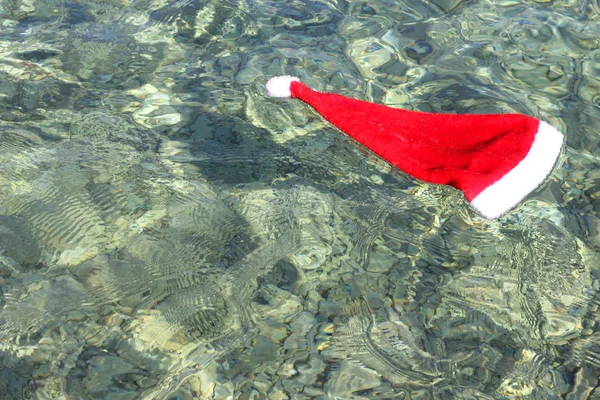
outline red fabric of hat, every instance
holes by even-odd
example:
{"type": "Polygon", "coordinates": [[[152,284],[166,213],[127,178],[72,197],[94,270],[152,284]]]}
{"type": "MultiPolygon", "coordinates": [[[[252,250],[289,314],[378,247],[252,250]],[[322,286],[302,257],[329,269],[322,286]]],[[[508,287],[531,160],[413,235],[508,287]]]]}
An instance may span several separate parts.
{"type": "Polygon", "coordinates": [[[470,115],[438,114],[404,110],[354,99],[339,95],[314,91],[299,81],[297,77],[282,76],[271,78],[267,83],[267,93],[274,97],[290,97],[297,98],[308,104],[335,126],[398,168],[416,178],[430,183],[450,185],[462,191],[467,199],[476,210],[488,219],[497,218],[516,206],[522,199],[539,186],[551,171],[559,155],[563,141],[563,135],[546,123],[532,117],[518,114],[474,114],[470,115]]]}

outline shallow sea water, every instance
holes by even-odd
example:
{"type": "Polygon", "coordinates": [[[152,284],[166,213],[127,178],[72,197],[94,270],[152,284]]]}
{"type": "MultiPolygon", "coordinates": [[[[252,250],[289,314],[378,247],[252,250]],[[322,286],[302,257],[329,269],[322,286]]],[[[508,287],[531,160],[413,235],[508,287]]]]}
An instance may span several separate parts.
{"type": "Polygon", "coordinates": [[[0,399],[405,399],[600,398],[600,5],[595,1],[411,1],[225,0],[221,1],[115,0],[100,1],[2,0],[0,12],[0,399]],[[409,109],[456,113],[521,112],[543,119],[566,133],[566,145],[555,171],[539,189],[510,214],[490,223],[474,213],[456,190],[409,179],[338,132],[302,102],[267,98],[263,87],[269,76],[295,74],[314,88],[409,109]]]}

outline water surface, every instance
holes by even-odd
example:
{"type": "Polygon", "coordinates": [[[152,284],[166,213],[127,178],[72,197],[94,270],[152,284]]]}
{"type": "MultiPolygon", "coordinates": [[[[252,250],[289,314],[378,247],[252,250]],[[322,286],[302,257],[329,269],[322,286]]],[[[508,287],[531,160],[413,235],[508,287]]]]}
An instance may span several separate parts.
{"type": "Polygon", "coordinates": [[[228,0],[218,1],[111,1],[6,0],[0,3],[0,388],[1,399],[362,399],[581,398],[599,396],[600,352],[600,256],[600,7],[593,1],[315,1],[228,0]],[[301,102],[266,98],[264,84],[272,75],[294,74],[316,89],[414,110],[457,113],[520,112],[545,120],[566,134],[566,145],[556,170],[539,189],[508,215],[490,223],[476,214],[456,190],[412,180],[348,139],[301,102]]]}

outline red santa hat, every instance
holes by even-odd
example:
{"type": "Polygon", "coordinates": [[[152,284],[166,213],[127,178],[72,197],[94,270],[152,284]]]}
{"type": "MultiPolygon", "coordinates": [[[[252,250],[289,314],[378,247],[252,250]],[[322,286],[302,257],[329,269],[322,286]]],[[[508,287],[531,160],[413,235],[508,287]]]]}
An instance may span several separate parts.
{"type": "Polygon", "coordinates": [[[559,155],[563,141],[563,135],[550,125],[531,117],[518,114],[500,114],[470,115],[438,114],[404,110],[354,99],[335,94],[314,91],[292,76],[278,76],[270,79],[266,86],[268,95],[274,97],[291,97],[299,99],[308,104],[335,126],[401,170],[423,181],[452,186],[462,191],[472,206],[487,219],[494,219],[506,213],[540,185],[551,171],[559,155]]]}

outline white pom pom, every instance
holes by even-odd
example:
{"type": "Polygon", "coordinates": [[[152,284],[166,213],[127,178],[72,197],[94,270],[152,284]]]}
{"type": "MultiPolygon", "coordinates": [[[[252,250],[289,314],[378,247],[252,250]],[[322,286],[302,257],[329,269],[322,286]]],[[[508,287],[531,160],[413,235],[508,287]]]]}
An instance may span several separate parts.
{"type": "Polygon", "coordinates": [[[281,76],[271,77],[266,84],[267,94],[272,97],[277,97],[282,98],[291,97],[290,86],[293,81],[299,81],[299,78],[297,77],[285,75],[286,76],[281,76]]]}

